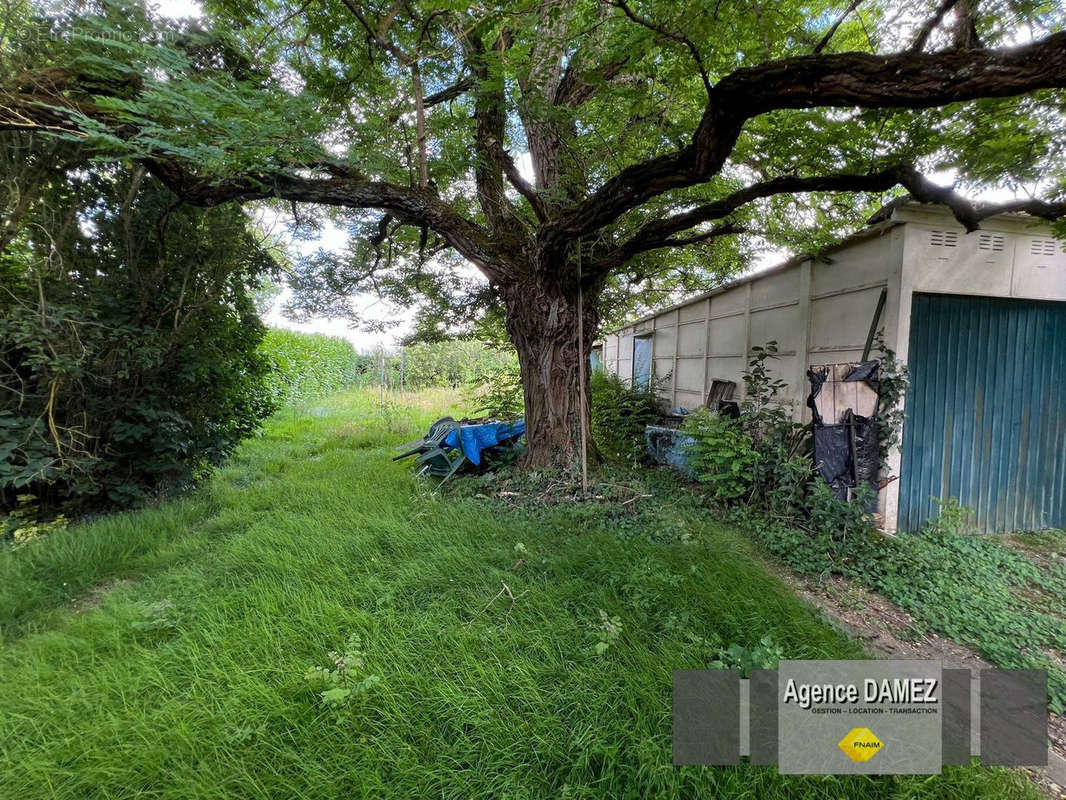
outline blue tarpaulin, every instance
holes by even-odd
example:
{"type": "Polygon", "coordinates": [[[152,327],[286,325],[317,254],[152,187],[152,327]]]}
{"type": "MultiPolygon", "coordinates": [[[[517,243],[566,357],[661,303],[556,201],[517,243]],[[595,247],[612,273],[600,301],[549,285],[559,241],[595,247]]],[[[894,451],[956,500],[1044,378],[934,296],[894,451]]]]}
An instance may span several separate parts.
{"type": "Polygon", "coordinates": [[[491,423],[472,425],[463,425],[460,429],[451,431],[444,440],[444,444],[452,448],[461,449],[462,453],[475,465],[480,465],[482,451],[507,440],[516,438],[524,434],[525,428],[524,419],[513,423],[491,423]]]}

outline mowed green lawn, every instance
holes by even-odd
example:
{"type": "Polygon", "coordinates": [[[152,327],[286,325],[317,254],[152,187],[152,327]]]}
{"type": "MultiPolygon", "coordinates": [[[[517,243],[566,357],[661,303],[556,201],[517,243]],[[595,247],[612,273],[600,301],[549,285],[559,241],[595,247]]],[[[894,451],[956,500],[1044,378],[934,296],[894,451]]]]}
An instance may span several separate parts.
{"type": "Polygon", "coordinates": [[[665,477],[652,481],[657,496],[638,500],[644,511],[623,520],[616,503],[513,511],[478,495],[478,483],[439,495],[390,458],[394,445],[419,434],[451,401],[441,393],[390,404],[383,416],[373,394],[350,393],[274,419],[262,438],[248,442],[212,481],[192,496],[138,512],[111,516],[0,555],[0,798],[349,798],[704,797],[745,798],[1034,797],[1025,779],[1008,771],[956,769],[934,778],[784,778],[771,768],[674,768],[671,763],[671,670],[706,666],[710,643],[754,645],[767,634],[792,658],[855,657],[861,652],[769,574],[742,534],[709,518],[665,477]],[[362,637],[366,672],[381,679],[370,691],[337,708],[325,707],[303,675],[313,665],[326,666],[352,633],[362,637]],[[623,625],[605,653],[596,654],[601,609],[623,625]]]}

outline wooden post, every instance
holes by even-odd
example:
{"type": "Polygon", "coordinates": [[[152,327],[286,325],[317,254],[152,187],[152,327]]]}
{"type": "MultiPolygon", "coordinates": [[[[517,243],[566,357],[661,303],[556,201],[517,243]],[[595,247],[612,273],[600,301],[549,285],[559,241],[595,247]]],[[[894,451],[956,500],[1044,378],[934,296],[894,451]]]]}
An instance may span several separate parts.
{"type": "Polygon", "coordinates": [[[582,486],[583,496],[588,494],[587,449],[586,432],[587,427],[586,412],[586,394],[585,390],[586,370],[583,335],[583,297],[581,263],[581,249],[582,243],[579,237],[577,244],[578,305],[577,336],[578,340],[579,372],[580,413],[581,427],[581,452],[582,486]]]}

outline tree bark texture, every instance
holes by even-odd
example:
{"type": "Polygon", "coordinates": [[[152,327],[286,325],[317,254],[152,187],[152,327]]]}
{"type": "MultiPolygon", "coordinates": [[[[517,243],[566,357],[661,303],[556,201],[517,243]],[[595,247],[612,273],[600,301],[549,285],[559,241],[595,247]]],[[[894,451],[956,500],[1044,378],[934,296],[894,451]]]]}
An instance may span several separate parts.
{"type": "Polygon", "coordinates": [[[507,311],[507,329],[518,353],[524,393],[527,449],[523,459],[525,466],[538,468],[565,467],[576,465],[579,459],[583,424],[586,440],[591,442],[588,373],[580,370],[580,358],[588,359],[598,322],[594,297],[584,303],[584,339],[579,350],[578,335],[578,297],[575,273],[571,270],[566,281],[553,278],[534,280],[506,287],[502,292],[507,311]],[[585,413],[581,414],[582,397],[585,404],[585,413]],[[585,384],[583,393],[580,386],[583,377],[585,384]]]}

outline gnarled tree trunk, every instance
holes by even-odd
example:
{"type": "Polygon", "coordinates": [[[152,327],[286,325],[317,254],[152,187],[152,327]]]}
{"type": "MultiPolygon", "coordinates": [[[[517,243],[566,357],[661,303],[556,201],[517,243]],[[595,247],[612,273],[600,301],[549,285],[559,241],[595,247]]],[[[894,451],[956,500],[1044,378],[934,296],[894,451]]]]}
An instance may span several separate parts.
{"type": "Polygon", "coordinates": [[[512,284],[502,289],[507,315],[507,329],[518,354],[524,391],[527,448],[523,463],[529,467],[568,467],[579,462],[582,427],[591,453],[592,447],[589,425],[589,380],[588,359],[598,322],[594,298],[584,297],[583,344],[580,350],[585,360],[584,387],[585,414],[581,413],[582,388],[578,339],[578,293],[575,273],[571,272],[565,279],[548,278],[512,284]]]}

